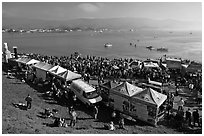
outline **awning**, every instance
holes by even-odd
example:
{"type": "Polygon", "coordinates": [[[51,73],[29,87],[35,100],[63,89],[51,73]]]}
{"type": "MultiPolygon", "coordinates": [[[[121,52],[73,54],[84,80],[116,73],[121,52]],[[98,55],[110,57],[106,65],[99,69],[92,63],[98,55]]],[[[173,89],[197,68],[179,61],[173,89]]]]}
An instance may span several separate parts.
{"type": "Polygon", "coordinates": [[[143,89],[134,85],[131,84],[127,82],[125,82],[119,85],[114,88],[110,89],[112,90],[120,93],[131,97],[132,96],[142,91],[143,91],[143,89]]]}
{"type": "Polygon", "coordinates": [[[138,99],[139,99],[150,103],[156,105],[158,108],[162,103],[163,105],[163,103],[167,98],[167,96],[156,91],[150,88],[148,88],[142,91],[143,92],[138,93],[132,97],[138,99]]]}
{"type": "Polygon", "coordinates": [[[33,59],[29,60],[27,63],[26,61],[26,65],[29,65],[39,63],[40,61],[33,59]]]}
{"type": "Polygon", "coordinates": [[[66,80],[67,81],[74,80],[72,79],[77,79],[81,77],[81,75],[76,73],[69,70],[68,70],[66,71],[65,71],[61,73],[57,74],[59,75],[56,75],[66,80]]]}
{"type": "Polygon", "coordinates": [[[61,73],[67,70],[67,69],[62,68],[62,67],[58,65],[56,66],[55,66],[48,71],[51,73],[57,75],[60,73],[61,73]]]}

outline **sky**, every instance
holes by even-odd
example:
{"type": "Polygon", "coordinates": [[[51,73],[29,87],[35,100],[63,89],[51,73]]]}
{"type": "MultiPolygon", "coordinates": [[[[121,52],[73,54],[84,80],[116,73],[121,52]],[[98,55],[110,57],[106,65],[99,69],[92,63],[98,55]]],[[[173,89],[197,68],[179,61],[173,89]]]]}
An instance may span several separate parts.
{"type": "Polygon", "coordinates": [[[82,18],[106,18],[129,17],[137,17],[155,19],[163,20],[167,19],[171,19],[183,21],[187,21],[202,22],[202,3],[200,2],[154,2],[111,2],[113,3],[107,2],[94,2],[96,3],[90,2],[61,2],[43,2],[45,3],[39,2],[2,2],[2,17],[6,17],[29,18],[33,19],[56,20],[64,20],[82,18]]]}

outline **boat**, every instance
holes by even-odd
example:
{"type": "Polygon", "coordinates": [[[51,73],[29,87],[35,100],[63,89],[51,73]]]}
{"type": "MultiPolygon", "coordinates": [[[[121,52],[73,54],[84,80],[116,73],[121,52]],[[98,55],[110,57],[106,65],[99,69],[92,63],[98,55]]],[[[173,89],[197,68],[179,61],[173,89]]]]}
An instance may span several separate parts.
{"type": "Polygon", "coordinates": [[[153,46],[149,45],[151,46],[146,46],[147,49],[152,50],[153,46]]]}
{"type": "Polygon", "coordinates": [[[104,47],[112,47],[112,44],[111,43],[108,43],[104,44],[104,47]]]}
{"type": "Polygon", "coordinates": [[[159,48],[157,48],[157,51],[168,52],[168,49],[163,47],[159,48]]]}

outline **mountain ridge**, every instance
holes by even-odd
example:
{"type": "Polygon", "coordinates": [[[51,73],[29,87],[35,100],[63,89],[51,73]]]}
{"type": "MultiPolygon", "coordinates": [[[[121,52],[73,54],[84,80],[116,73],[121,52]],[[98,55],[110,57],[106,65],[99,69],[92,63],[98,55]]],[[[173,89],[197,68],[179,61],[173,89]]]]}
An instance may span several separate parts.
{"type": "Polygon", "coordinates": [[[170,19],[160,20],[145,18],[134,18],[130,17],[114,18],[80,18],[74,19],[68,20],[70,19],[64,20],[48,20],[36,19],[18,18],[12,17],[14,18],[8,17],[2,17],[2,26],[4,27],[21,28],[25,29],[32,28],[46,28],[63,26],[72,27],[85,27],[100,28],[121,29],[158,29],[163,30],[167,29],[178,30],[202,30],[202,23],[199,22],[181,21],[170,19]]]}

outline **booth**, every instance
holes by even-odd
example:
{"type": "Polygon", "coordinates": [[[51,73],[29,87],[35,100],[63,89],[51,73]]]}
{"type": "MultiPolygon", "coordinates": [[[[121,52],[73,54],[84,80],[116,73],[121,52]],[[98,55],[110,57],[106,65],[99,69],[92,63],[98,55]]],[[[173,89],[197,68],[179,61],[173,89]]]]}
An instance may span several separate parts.
{"type": "Polygon", "coordinates": [[[67,71],[67,69],[62,68],[62,67],[58,65],[53,67],[48,71],[52,74],[55,75],[57,75],[63,72],[67,71]]]}
{"type": "Polygon", "coordinates": [[[130,104],[132,104],[134,108],[135,106],[135,111],[130,110],[130,115],[134,116],[138,119],[146,122],[150,124],[155,126],[159,120],[160,116],[159,110],[160,106],[164,103],[167,98],[167,96],[156,91],[150,88],[148,88],[142,91],[143,92],[138,93],[131,98],[130,104]]]}
{"type": "Polygon", "coordinates": [[[130,111],[135,110],[133,106],[128,105],[128,107],[126,106],[130,101],[132,96],[142,91],[143,91],[143,89],[139,87],[133,85],[127,82],[123,82],[123,83],[111,89],[109,95],[109,106],[114,109],[124,113],[128,115],[130,115],[129,109],[126,108],[130,108],[132,110],[130,111]]]}
{"type": "Polygon", "coordinates": [[[43,62],[40,62],[32,66],[35,68],[35,72],[37,79],[43,78],[41,79],[44,80],[46,79],[46,72],[48,71],[43,70],[42,67],[47,65],[47,64],[43,62]]]}
{"type": "Polygon", "coordinates": [[[109,101],[109,106],[115,110],[117,110],[127,115],[132,117],[132,118],[141,120],[147,122],[147,123],[152,125],[155,126],[159,120],[161,114],[159,113],[159,109],[160,107],[164,102],[167,98],[167,96],[156,91],[150,88],[144,89],[141,88],[133,85],[127,82],[125,82],[115,87],[110,90],[109,101]]]}
{"type": "Polygon", "coordinates": [[[140,66],[141,62],[139,61],[133,61],[128,65],[132,68],[140,68],[140,66]]]}
{"type": "Polygon", "coordinates": [[[172,69],[181,69],[182,68],[181,61],[180,59],[166,58],[166,60],[167,68],[172,69]]]}
{"type": "Polygon", "coordinates": [[[61,78],[66,81],[71,81],[72,80],[81,78],[81,75],[76,73],[69,70],[68,70],[66,71],[65,71],[61,73],[60,72],[57,76],[61,78]]]}
{"type": "Polygon", "coordinates": [[[200,72],[202,71],[202,64],[195,62],[191,62],[186,69],[187,72],[193,72],[191,73],[200,72]]]}

